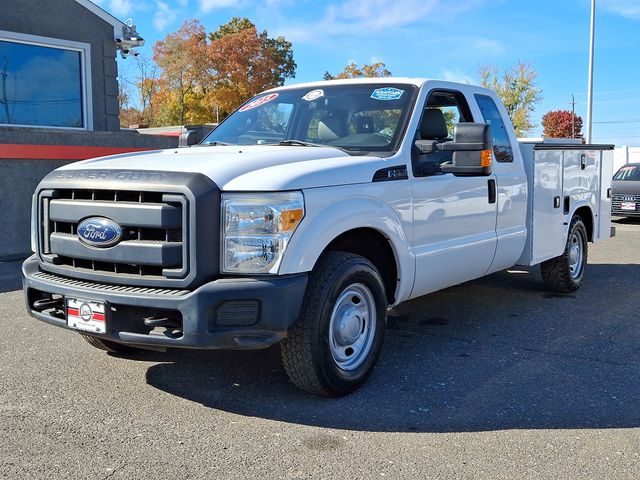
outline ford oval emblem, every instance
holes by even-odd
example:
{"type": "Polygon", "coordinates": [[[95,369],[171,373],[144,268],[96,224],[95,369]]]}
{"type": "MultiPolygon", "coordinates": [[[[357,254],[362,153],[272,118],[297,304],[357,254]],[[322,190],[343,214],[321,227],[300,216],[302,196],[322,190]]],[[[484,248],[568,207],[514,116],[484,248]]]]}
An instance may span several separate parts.
{"type": "Polygon", "coordinates": [[[122,228],[114,221],[104,217],[91,217],[84,220],[78,225],[77,232],[79,239],[86,244],[97,247],[108,247],[116,244],[122,239],[122,228]]]}

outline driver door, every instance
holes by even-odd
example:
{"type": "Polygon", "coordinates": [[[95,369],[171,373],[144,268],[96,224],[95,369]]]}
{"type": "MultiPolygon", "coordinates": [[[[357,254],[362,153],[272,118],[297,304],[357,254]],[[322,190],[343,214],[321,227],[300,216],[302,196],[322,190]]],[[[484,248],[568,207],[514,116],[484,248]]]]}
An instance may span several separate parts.
{"type": "MultiPolygon", "coordinates": [[[[418,296],[482,276],[488,271],[494,257],[497,242],[496,229],[495,175],[488,176],[470,177],[439,173],[433,165],[451,160],[449,152],[436,152],[428,154],[416,154],[412,158],[414,177],[412,184],[413,216],[413,246],[416,259],[416,274],[412,297],[418,296]],[[492,198],[490,194],[492,187],[494,193],[492,198]]],[[[423,117],[416,139],[440,142],[451,140],[454,123],[474,121],[465,98],[461,92],[446,90],[435,90],[430,93],[424,106],[423,117]]]]}

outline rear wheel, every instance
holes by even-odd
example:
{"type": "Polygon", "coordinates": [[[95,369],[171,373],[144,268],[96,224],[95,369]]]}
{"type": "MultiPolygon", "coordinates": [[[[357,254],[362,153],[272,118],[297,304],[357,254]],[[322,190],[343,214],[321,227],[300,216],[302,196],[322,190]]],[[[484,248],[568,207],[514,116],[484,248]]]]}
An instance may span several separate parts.
{"type": "Polygon", "coordinates": [[[548,288],[554,291],[562,293],[570,293],[576,291],[580,286],[584,278],[586,268],[588,252],[588,237],[586,228],[580,216],[574,216],[569,227],[569,232],[564,252],[561,256],[546,261],[541,264],[541,273],[544,281],[548,288]]]}
{"type": "Polygon", "coordinates": [[[80,334],[89,344],[95,348],[106,351],[111,353],[124,354],[132,354],[141,352],[144,350],[135,347],[120,343],[84,334],[80,334]]]}
{"type": "Polygon", "coordinates": [[[311,275],[304,299],[301,316],[289,336],[281,342],[281,352],[284,367],[292,383],[306,392],[329,396],[341,396],[352,392],[365,382],[373,370],[381,349],[386,321],[387,304],[384,286],[378,271],[370,261],[361,256],[343,252],[330,252],[321,259],[311,275]]]}

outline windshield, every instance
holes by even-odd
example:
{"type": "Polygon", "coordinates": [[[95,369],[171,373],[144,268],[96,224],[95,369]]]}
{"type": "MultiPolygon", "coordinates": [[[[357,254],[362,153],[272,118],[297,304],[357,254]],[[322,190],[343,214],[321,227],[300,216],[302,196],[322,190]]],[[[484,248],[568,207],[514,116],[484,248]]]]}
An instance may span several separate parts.
{"type": "Polygon", "coordinates": [[[620,168],[613,178],[615,180],[619,180],[626,181],[624,180],[633,181],[640,181],[640,166],[636,165],[628,165],[620,168]]]}
{"type": "Polygon", "coordinates": [[[417,88],[407,84],[354,84],[350,85],[331,85],[320,88],[297,88],[259,95],[244,104],[208,135],[202,143],[206,145],[227,144],[248,145],[279,144],[298,145],[302,144],[338,147],[350,153],[375,152],[391,152],[395,151],[405,127],[414,101],[417,88]]]}

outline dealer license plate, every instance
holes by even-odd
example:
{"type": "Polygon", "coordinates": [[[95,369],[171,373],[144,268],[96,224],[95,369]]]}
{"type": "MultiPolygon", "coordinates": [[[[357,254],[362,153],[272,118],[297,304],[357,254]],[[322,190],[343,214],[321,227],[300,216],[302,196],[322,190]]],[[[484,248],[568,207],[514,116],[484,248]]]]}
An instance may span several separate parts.
{"type": "Polygon", "coordinates": [[[67,298],[66,302],[67,320],[68,327],[89,332],[102,334],[106,333],[106,309],[104,303],[90,300],[67,298]]]}
{"type": "Polygon", "coordinates": [[[635,211],[636,209],[636,203],[634,202],[622,202],[621,205],[621,209],[624,210],[630,210],[635,211]]]}

